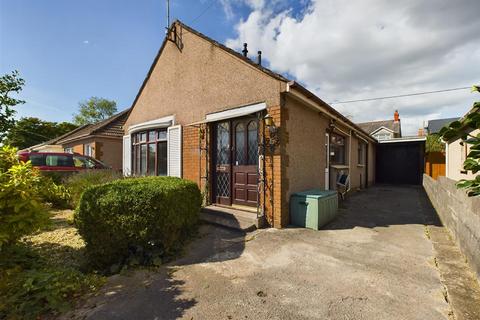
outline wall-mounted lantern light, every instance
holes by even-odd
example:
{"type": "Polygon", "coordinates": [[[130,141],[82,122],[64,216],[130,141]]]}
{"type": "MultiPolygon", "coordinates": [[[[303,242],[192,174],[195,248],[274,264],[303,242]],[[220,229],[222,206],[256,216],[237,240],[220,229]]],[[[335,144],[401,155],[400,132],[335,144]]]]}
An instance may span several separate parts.
{"type": "Polygon", "coordinates": [[[270,148],[270,150],[273,154],[275,147],[279,144],[279,140],[277,128],[274,123],[273,118],[270,114],[268,114],[263,118],[265,127],[268,128],[269,133],[269,137],[266,140],[266,141],[270,148]]]}
{"type": "Polygon", "coordinates": [[[273,117],[269,114],[267,114],[264,118],[264,122],[266,127],[269,128],[273,126],[274,126],[273,119],[273,117]]]}

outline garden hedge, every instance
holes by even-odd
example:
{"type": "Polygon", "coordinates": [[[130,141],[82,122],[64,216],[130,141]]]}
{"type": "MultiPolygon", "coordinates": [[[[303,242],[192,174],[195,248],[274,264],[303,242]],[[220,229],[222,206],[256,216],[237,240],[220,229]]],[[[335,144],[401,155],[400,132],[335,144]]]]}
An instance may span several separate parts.
{"type": "Polygon", "coordinates": [[[92,266],[103,271],[112,266],[120,265],[132,262],[132,255],[135,263],[144,264],[149,264],[170,255],[175,252],[196,226],[201,205],[201,194],[198,187],[195,183],[178,178],[170,177],[147,177],[118,180],[108,183],[87,188],[80,198],[80,202],[75,214],[75,222],[81,235],[86,243],[86,251],[92,266]]]}

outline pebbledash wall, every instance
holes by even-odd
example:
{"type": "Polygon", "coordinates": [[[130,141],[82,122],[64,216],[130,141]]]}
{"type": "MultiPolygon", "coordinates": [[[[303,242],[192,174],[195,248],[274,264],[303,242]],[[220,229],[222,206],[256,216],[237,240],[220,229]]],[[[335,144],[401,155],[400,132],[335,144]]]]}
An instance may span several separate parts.
{"type": "Polygon", "coordinates": [[[480,278],[480,197],[468,197],[464,189],[457,189],[455,185],[456,181],[440,176],[436,181],[427,175],[423,175],[423,185],[444,226],[449,230],[470,264],[475,271],[479,280],[480,278]]]}

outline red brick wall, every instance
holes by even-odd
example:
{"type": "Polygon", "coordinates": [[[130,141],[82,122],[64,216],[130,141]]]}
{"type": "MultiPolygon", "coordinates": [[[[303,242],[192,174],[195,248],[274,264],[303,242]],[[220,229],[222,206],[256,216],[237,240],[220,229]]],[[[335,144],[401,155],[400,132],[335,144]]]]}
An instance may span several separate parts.
{"type": "Polygon", "coordinates": [[[209,204],[209,194],[208,190],[211,188],[206,188],[207,162],[206,146],[209,135],[207,125],[200,125],[196,126],[183,126],[182,159],[182,177],[197,183],[201,191],[205,195],[204,202],[206,199],[206,204],[209,204]]]}
{"type": "MultiPolygon", "coordinates": [[[[273,227],[280,228],[287,226],[289,222],[287,203],[284,201],[285,185],[288,181],[282,181],[282,177],[285,177],[282,166],[283,160],[287,158],[284,152],[284,145],[287,138],[282,126],[285,120],[282,117],[281,106],[268,107],[268,112],[273,118],[275,124],[278,129],[279,143],[272,152],[267,145],[265,152],[265,200],[263,191],[260,191],[259,197],[260,201],[260,208],[265,202],[265,213],[268,224],[273,227]]],[[[183,166],[182,170],[183,178],[196,182],[205,196],[207,203],[211,202],[211,181],[207,181],[206,177],[208,173],[209,180],[213,175],[210,167],[211,155],[207,156],[207,149],[211,152],[212,147],[209,141],[211,141],[210,125],[201,125],[199,126],[183,126],[183,141],[182,145],[183,157],[183,166]]],[[[260,142],[264,133],[263,123],[260,123],[260,142]]],[[[265,130],[267,141],[270,137],[269,130],[265,130]]]]}

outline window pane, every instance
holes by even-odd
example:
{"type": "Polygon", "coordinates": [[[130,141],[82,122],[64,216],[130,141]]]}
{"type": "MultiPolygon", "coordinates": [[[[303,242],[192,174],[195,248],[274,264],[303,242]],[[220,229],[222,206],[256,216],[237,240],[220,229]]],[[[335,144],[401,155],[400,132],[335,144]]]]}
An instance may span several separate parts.
{"type": "Polygon", "coordinates": [[[142,132],[141,134],[140,132],[140,142],[145,142],[146,140],[147,135],[146,132],[142,132]]]}
{"type": "Polygon", "coordinates": [[[144,175],[146,174],[147,156],[147,146],[146,144],[142,144],[141,146],[140,144],[140,175],[144,175]]]}
{"type": "Polygon", "coordinates": [[[148,175],[155,175],[155,169],[156,147],[155,143],[151,143],[149,144],[148,145],[148,175]]]}
{"type": "Polygon", "coordinates": [[[358,164],[365,164],[365,155],[366,145],[363,143],[359,143],[358,146],[358,164]]]}
{"type": "Polygon", "coordinates": [[[163,142],[158,142],[157,169],[157,175],[164,176],[168,175],[167,174],[167,142],[165,141],[161,141],[163,142]]]}
{"type": "Polygon", "coordinates": [[[74,165],[77,168],[86,168],[86,163],[85,160],[84,162],[85,158],[81,158],[77,156],[75,156],[73,157],[74,165]]]}
{"type": "Polygon", "coordinates": [[[228,122],[225,122],[217,124],[217,164],[230,164],[230,130],[228,122]]]}
{"type": "Polygon", "coordinates": [[[32,165],[35,166],[44,166],[46,165],[45,160],[45,156],[43,155],[36,155],[32,154],[29,156],[29,160],[30,160],[32,165]]]}
{"type": "Polygon", "coordinates": [[[155,141],[156,139],[156,131],[149,131],[149,141],[155,141]]]}
{"type": "Polygon", "coordinates": [[[258,140],[257,125],[257,121],[253,121],[248,124],[248,164],[250,165],[254,165],[258,164],[258,140]]]}
{"type": "Polygon", "coordinates": [[[46,158],[46,165],[49,166],[56,166],[69,167],[73,167],[73,161],[71,157],[59,155],[47,155],[46,158]]]}
{"type": "Polygon", "coordinates": [[[138,175],[140,174],[140,147],[141,146],[137,145],[135,147],[135,164],[134,166],[135,174],[138,175]]]}
{"type": "Polygon", "coordinates": [[[333,134],[331,135],[330,154],[330,160],[332,164],[345,164],[345,138],[339,135],[333,134]]]}
{"type": "Polygon", "coordinates": [[[246,160],[245,131],[245,125],[242,123],[240,123],[236,125],[235,130],[235,157],[236,165],[242,165],[246,164],[246,160]]]}
{"type": "Polygon", "coordinates": [[[158,131],[158,135],[157,139],[160,140],[166,140],[167,138],[167,133],[166,129],[161,129],[158,131]]]}

